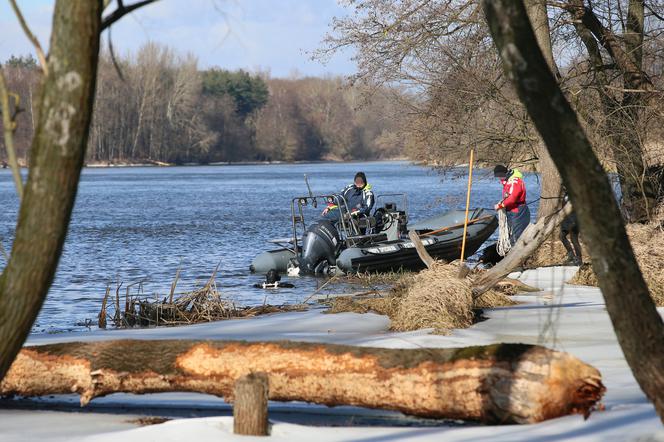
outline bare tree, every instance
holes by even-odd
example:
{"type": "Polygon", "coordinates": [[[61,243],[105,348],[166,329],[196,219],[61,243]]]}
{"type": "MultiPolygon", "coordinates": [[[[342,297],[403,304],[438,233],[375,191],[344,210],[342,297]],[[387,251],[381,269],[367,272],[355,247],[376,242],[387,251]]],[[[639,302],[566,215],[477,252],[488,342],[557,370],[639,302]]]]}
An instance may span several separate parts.
{"type": "MultiPolygon", "coordinates": [[[[628,0],[626,12],[619,1],[607,0],[585,4],[584,0],[570,0],[559,4],[570,16],[577,35],[585,48],[592,75],[589,79],[592,88],[598,95],[604,122],[601,128],[610,141],[613,164],[619,175],[626,219],[630,221],[646,221],[651,218],[653,211],[662,195],[658,195],[653,178],[648,173],[649,165],[644,151],[646,143],[644,117],[645,110],[657,96],[653,93],[655,89],[651,79],[644,69],[644,39],[646,32],[644,0],[628,0]],[[616,28],[623,31],[617,33],[616,28]]],[[[662,31],[653,26],[651,31],[656,37],[662,31]]]]}
{"type": "Polygon", "coordinates": [[[664,325],[656,309],[640,271],[625,231],[619,207],[615,201],[611,186],[573,110],[561,91],[538,47],[522,1],[506,0],[482,0],[489,25],[505,69],[544,140],[568,190],[578,216],[582,232],[589,246],[593,264],[619,344],[637,381],[647,396],[654,404],[660,418],[664,421],[664,325]]]}
{"type": "MultiPolygon", "coordinates": [[[[401,106],[410,118],[404,130],[412,156],[435,165],[446,165],[465,161],[467,148],[474,147],[482,163],[506,162],[512,165],[536,165],[542,176],[542,197],[539,214],[544,216],[557,208],[560,196],[560,180],[527,113],[507,83],[491,45],[488,30],[478,11],[479,1],[415,0],[363,0],[347,2],[353,13],[334,21],[324,49],[317,54],[321,58],[341,48],[353,46],[359,71],[351,79],[371,86],[400,83],[414,98],[401,106]]],[[[643,61],[651,59],[654,49],[650,43],[661,35],[661,21],[647,20],[649,10],[641,0],[629,1],[625,9],[622,0],[583,1],[573,0],[547,3],[543,0],[528,0],[527,10],[535,28],[537,40],[563,91],[579,111],[585,129],[602,155],[603,165],[620,174],[624,206],[632,220],[645,219],[655,206],[658,195],[648,178],[649,164],[644,146],[657,140],[643,129],[662,126],[663,114],[654,112],[658,102],[648,82],[653,79],[654,65],[647,74],[643,61]],[[557,67],[553,56],[552,37],[558,52],[566,54],[563,65],[557,67]],[[584,52],[585,45],[594,48],[584,52]]]]}
{"type": "MultiPolygon", "coordinates": [[[[90,0],[80,1],[58,0],[55,5],[49,55],[46,65],[42,66],[45,73],[37,101],[38,117],[31,149],[30,169],[19,213],[15,237],[10,258],[0,278],[0,380],[4,377],[25,339],[42,305],[54,276],[66,234],[74,202],[88,138],[93,105],[98,58],[100,32],[109,21],[102,22],[103,2],[90,0]]],[[[125,6],[119,1],[114,20],[138,5],[125,6]]],[[[139,2],[142,6],[154,0],[139,2]]]]}
{"type": "Polygon", "coordinates": [[[39,116],[31,152],[31,166],[20,211],[11,257],[0,278],[0,376],[3,377],[24,341],[40,309],[54,275],[67,231],[85,151],[94,95],[102,6],[102,1],[60,1],[55,5],[52,35],[48,60],[49,75],[45,77],[38,102],[39,116]]]}

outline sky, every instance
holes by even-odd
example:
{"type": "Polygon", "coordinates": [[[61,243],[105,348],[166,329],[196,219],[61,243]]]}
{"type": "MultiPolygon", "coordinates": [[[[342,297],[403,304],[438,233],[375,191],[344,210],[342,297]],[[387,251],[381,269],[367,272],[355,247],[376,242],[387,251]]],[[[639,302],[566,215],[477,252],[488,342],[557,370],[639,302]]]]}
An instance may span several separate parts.
{"type": "MultiPolygon", "coordinates": [[[[266,70],[274,77],[285,77],[295,74],[302,76],[349,75],[356,71],[349,52],[335,56],[324,65],[318,61],[312,61],[309,53],[319,47],[333,17],[347,15],[347,11],[334,0],[161,0],[124,17],[111,28],[114,49],[117,54],[135,53],[138,48],[147,41],[154,41],[171,47],[183,54],[189,52],[197,56],[200,68],[219,67],[227,69],[266,70]]],[[[34,50],[22,31],[7,1],[0,2],[0,61],[4,62],[12,55],[34,54],[34,50]]],[[[45,49],[48,45],[54,0],[17,0],[29,25],[45,49]]],[[[131,4],[137,0],[125,0],[125,4],[131,4]]],[[[109,38],[106,30],[102,38],[109,38]]]]}

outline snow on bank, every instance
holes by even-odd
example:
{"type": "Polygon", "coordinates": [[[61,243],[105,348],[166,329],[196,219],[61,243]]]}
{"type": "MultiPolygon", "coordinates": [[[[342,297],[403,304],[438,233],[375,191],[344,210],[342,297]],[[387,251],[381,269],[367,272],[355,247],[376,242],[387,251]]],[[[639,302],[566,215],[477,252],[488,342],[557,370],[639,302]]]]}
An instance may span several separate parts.
{"type": "MultiPolygon", "coordinates": [[[[570,416],[528,426],[402,427],[324,427],[287,423],[278,420],[284,410],[308,410],[332,416],[337,412],[362,416],[393,416],[399,413],[378,412],[348,407],[329,409],[299,404],[274,404],[271,408],[273,424],[270,440],[287,441],[329,441],[434,440],[457,441],[489,439],[493,441],[541,441],[570,440],[587,441],[664,440],[664,432],[657,416],[636,383],[622,355],[598,289],[564,285],[577,268],[554,267],[527,271],[517,275],[524,283],[542,288],[542,292],[516,296],[521,305],[493,309],[486,312],[487,320],[467,329],[454,331],[450,336],[430,335],[427,330],[404,333],[388,333],[389,319],[373,314],[360,315],[352,313],[326,315],[317,310],[174,328],[104,331],[81,334],[31,336],[28,344],[36,345],[54,342],[109,339],[199,339],[298,340],[396,348],[469,346],[501,342],[520,342],[538,344],[569,352],[598,368],[607,387],[604,403],[606,411],[596,412],[585,422],[581,416],[570,416]]],[[[137,428],[116,414],[27,411],[0,410],[0,440],[84,441],[172,441],[196,438],[197,442],[227,440],[247,441],[255,438],[233,436],[231,418],[227,416],[192,419],[177,419],[162,424],[137,428]]],[[[135,396],[120,394],[94,400],[93,404],[134,404],[131,413],[139,413],[139,407],[162,407],[163,415],[169,415],[168,408],[191,407],[197,404],[230,412],[221,399],[195,394],[174,394],[135,396]]],[[[74,401],[73,396],[62,400],[74,401]]]]}

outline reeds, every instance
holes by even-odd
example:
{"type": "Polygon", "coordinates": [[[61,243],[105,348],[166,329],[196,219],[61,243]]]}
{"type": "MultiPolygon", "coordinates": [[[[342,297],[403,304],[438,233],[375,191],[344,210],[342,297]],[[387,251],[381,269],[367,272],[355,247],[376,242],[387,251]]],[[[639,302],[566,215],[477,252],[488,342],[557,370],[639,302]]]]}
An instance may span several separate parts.
{"type": "Polygon", "coordinates": [[[107,287],[98,318],[98,324],[100,328],[106,328],[108,318],[116,328],[184,325],[236,318],[245,318],[270,313],[306,310],[306,306],[300,304],[292,305],[275,305],[264,304],[260,306],[238,306],[230,299],[223,297],[216,284],[218,265],[209,280],[201,287],[189,292],[178,294],[174,293],[180,276],[180,267],[177,271],[169,293],[161,299],[160,295],[154,295],[153,299],[149,299],[144,293],[143,286],[144,281],[135,282],[126,286],[124,308],[120,307],[120,290],[123,284],[120,280],[116,283],[114,311],[112,316],[108,311],[108,307],[111,290],[110,286],[107,287]]]}

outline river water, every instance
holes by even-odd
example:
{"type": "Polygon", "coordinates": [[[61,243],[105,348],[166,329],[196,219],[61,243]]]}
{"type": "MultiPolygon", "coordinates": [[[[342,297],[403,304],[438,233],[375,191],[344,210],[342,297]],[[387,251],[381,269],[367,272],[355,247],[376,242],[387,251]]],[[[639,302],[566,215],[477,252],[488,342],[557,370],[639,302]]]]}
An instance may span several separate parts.
{"type": "MultiPolygon", "coordinates": [[[[314,193],[332,193],[350,183],[358,170],[365,172],[376,194],[407,192],[410,220],[417,220],[445,210],[464,208],[467,180],[467,169],[459,168],[442,175],[406,162],[331,163],[182,167],[164,168],[146,167],[87,169],[83,171],[71,224],[55,279],[33,330],[37,332],[84,331],[86,320],[95,324],[106,287],[142,281],[145,295],[167,294],[177,269],[182,267],[177,291],[188,290],[206,281],[219,263],[217,283],[223,294],[241,305],[263,304],[267,292],[250,287],[263,278],[248,271],[249,264],[257,254],[272,247],[266,241],[271,238],[291,236],[290,203],[292,197],[308,194],[303,177],[307,173],[314,193]]],[[[0,170],[0,239],[5,249],[9,251],[15,227],[18,203],[9,170],[0,170]]],[[[487,169],[474,172],[471,207],[492,207],[500,195],[500,186],[487,169]]],[[[307,277],[294,279],[295,288],[269,292],[267,303],[278,304],[302,301],[321,284],[321,279],[307,277]]],[[[527,173],[528,201],[535,201],[540,193],[536,175],[527,173]]],[[[321,210],[311,210],[309,215],[314,216],[321,210]]],[[[530,206],[535,217],[536,202],[530,206]]]]}

